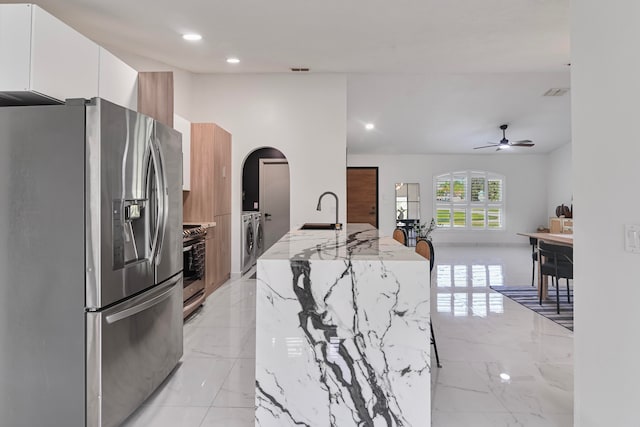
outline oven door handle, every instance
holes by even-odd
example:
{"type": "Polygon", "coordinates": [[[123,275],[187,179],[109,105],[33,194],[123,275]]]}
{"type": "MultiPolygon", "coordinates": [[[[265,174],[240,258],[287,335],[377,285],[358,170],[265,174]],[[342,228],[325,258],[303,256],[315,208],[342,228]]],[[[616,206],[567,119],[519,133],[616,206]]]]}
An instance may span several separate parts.
{"type": "Polygon", "coordinates": [[[158,295],[133,306],[112,314],[106,316],[106,321],[109,325],[137,314],[159,304],[171,296],[172,293],[176,284],[180,280],[181,276],[179,276],[166,285],[168,289],[158,295]]]}

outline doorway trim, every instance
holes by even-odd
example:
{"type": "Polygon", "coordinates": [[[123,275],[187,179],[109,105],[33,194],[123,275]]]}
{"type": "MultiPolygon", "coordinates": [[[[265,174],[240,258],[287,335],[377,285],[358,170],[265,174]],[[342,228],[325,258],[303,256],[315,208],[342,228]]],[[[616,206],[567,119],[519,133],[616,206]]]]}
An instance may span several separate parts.
{"type": "MultiPolygon", "coordinates": [[[[347,166],[347,171],[350,169],[358,169],[375,170],[376,182],[376,187],[375,191],[376,197],[376,227],[378,228],[380,227],[379,216],[379,205],[380,207],[379,200],[379,167],[375,166],[347,166]]],[[[348,175],[347,178],[348,181],[348,175]]]]}

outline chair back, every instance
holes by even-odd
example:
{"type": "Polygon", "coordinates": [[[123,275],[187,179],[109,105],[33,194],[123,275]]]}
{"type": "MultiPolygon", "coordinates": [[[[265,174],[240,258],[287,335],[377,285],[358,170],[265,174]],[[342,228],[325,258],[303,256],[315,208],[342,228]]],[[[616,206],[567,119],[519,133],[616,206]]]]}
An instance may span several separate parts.
{"type": "Polygon", "coordinates": [[[394,239],[402,244],[406,246],[407,242],[407,238],[405,230],[401,228],[396,228],[393,233],[393,239],[394,239]]]}
{"type": "Polygon", "coordinates": [[[416,247],[415,252],[424,257],[430,261],[430,271],[432,271],[434,266],[434,249],[431,241],[424,239],[419,239],[416,243],[416,247]]]}
{"type": "Polygon", "coordinates": [[[573,279],[573,247],[569,246],[557,245],[540,241],[538,253],[547,260],[540,267],[541,273],[547,275],[554,275],[558,278],[573,279]]]}
{"type": "Polygon", "coordinates": [[[539,252],[542,257],[546,257],[548,263],[550,263],[570,267],[571,271],[573,266],[573,247],[569,246],[552,244],[540,240],[539,245],[539,252]]]}
{"type": "MultiPolygon", "coordinates": [[[[537,253],[538,245],[538,239],[530,236],[529,241],[530,239],[531,249],[532,250],[531,254],[533,262],[538,261],[538,251],[537,253]]],[[[532,280],[533,282],[533,277],[532,280]]]]}

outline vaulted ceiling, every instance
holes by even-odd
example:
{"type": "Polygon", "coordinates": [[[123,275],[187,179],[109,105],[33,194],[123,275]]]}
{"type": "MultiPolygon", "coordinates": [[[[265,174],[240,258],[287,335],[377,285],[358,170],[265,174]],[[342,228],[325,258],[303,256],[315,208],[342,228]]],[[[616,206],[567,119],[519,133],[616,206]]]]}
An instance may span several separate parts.
{"type": "Polygon", "coordinates": [[[355,153],[480,153],[472,147],[501,139],[500,124],[508,123],[507,139],[533,139],[537,146],[529,150],[521,148],[517,152],[546,153],[570,141],[570,92],[562,97],[542,97],[549,88],[569,88],[569,0],[563,0],[328,0],[317,2],[306,0],[178,0],[38,0],[37,4],[102,45],[129,52],[197,73],[246,73],[289,72],[290,67],[309,67],[312,73],[346,73],[348,77],[348,151],[355,153]],[[180,35],[190,32],[200,33],[204,39],[194,43],[185,42],[180,35]],[[226,64],[226,57],[240,57],[239,65],[226,64]],[[363,123],[375,122],[375,130],[365,131],[363,123]]]}

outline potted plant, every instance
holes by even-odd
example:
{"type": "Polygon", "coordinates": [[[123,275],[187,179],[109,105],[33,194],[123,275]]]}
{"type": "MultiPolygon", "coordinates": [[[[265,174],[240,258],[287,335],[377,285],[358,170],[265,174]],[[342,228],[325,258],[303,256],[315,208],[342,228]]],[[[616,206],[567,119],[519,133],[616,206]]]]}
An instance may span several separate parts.
{"type": "Polygon", "coordinates": [[[437,227],[436,223],[433,217],[429,223],[420,223],[419,221],[414,224],[414,228],[416,235],[417,240],[423,239],[431,241],[431,234],[437,227]]]}

